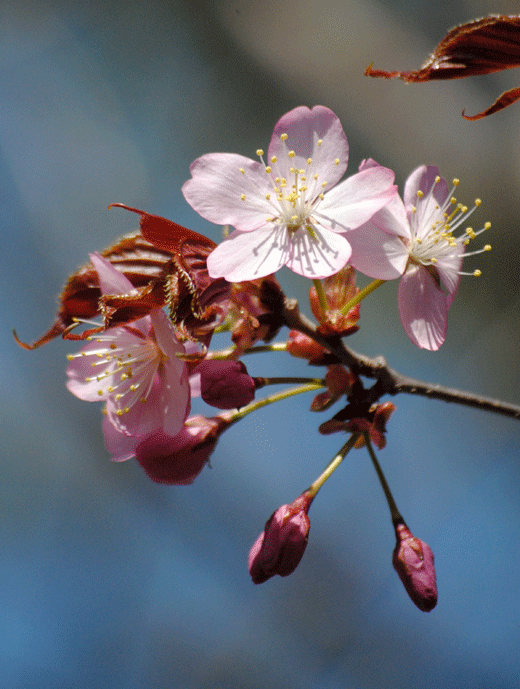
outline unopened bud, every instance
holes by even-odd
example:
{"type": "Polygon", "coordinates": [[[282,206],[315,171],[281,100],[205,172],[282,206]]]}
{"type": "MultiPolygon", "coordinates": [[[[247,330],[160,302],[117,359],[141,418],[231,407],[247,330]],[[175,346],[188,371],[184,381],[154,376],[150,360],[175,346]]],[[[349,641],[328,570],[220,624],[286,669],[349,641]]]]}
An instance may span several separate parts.
{"type": "Polygon", "coordinates": [[[200,374],[202,399],[207,403],[220,409],[233,409],[242,407],[248,404],[255,398],[255,382],[248,374],[245,365],[239,361],[227,361],[209,360],[202,362],[195,371],[200,374]]]}
{"type": "Polygon", "coordinates": [[[308,493],[304,493],[292,503],[288,505],[283,505],[275,511],[266,524],[264,530],[257,539],[249,554],[248,565],[251,577],[255,584],[260,584],[275,575],[287,576],[295,570],[305,552],[310,528],[310,522],[307,512],[313,499],[308,493]]]}
{"type": "Polygon", "coordinates": [[[406,525],[401,521],[395,525],[395,530],[397,542],[393,554],[393,565],[399,576],[408,594],[417,607],[424,612],[429,612],[437,605],[437,591],[433,552],[426,543],[414,537],[406,525]]]}
{"type": "Polygon", "coordinates": [[[327,350],[314,340],[308,336],[296,330],[290,330],[287,342],[287,352],[293,356],[299,358],[307,359],[311,364],[320,365],[326,363],[328,357],[330,356],[327,350]]]}

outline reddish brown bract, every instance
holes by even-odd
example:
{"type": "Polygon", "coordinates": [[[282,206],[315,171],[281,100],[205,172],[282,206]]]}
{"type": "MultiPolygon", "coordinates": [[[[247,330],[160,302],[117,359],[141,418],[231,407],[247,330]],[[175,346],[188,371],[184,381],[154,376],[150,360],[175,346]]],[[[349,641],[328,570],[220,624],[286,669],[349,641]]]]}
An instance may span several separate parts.
{"type": "Polygon", "coordinates": [[[186,337],[206,337],[211,335],[211,325],[220,315],[213,306],[229,290],[225,280],[212,280],[207,273],[206,259],[216,245],[209,239],[168,220],[118,204],[113,204],[140,214],[142,234],[138,232],[128,235],[101,254],[129,279],[135,289],[130,294],[101,295],[97,273],[91,263],[86,264],[70,277],[60,297],[60,305],[54,324],[43,336],[31,344],[22,343],[15,334],[18,343],[26,349],[36,349],[61,334],[64,339],[83,339],[92,334],[108,328],[123,325],[141,318],[155,308],[167,306],[172,320],[186,337]],[[70,331],[82,320],[90,319],[101,314],[104,325],[76,335],[70,331]]]}
{"type": "MultiPolygon", "coordinates": [[[[423,82],[438,79],[453,79],[485,74],[520,66],[520,16],[506,16],[492,15],[452,28],[418,71],[393,71],[373,70],[371,64],[365,71],[365,75],[375,77],[392,78],[397,77],[409,83],[423,82]]],[[[503,93],[494,104],[482,112],[472,116],[462,115],[469,120],[476,120],[498,111],[520,99],[520,86],[503,93]]]]}

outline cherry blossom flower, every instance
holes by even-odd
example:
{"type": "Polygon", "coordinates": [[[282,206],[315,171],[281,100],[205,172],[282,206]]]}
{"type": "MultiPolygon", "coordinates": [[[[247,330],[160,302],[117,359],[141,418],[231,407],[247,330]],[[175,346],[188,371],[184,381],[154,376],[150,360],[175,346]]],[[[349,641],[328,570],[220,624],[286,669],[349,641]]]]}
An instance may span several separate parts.
{"type": "Polygon", "coordinates": [[[154,482],[172,485],[186,485],[191,484],[204,467],[215,447],[220,436],[232,423],[233,416],[229,411],[222,414],[209,418],[197,415],[187,419],[181,431],[173,438],[160,431],[148,436],[138,444],[135,452],[137,461],[154,482]]]}
{"type": "Polygon", "coordinates": [[[222,153],[207,154],[195,160],[191,167],[192,178],[185,183],[182,190],[187,201],[202,217],[217,224],[234,226],[235,231],[209,255],[207,265],[211,278],[223,277],[232,282],[251,280],[274,273],[285,265],[298,274],[314,279],[326,277],[335,273],[345,266],[350,257],[351,247],[343,234],[361,225],[394,197],[396,190],[393,184],[394,172],[378,165],[358,173],[338,184],[346,170],[348,161],[348,142],[339,120],[330,109],[316,105],[312,110],[302,105],[284,115],[275,126],[265,162],[262,149],[257,150],[260,162],[236,154],[222,153]]]}
{"type": "MultiPolygon", "coordinates": [[[[156,309],[149,314],[127,326],[111,328],[96,336],[77,354],[69,355],[67,388],[78,398],[88,401],[104,401],[106,405],[105,438],[107,447],[118,461],[134,456],[137,444],[150,433],[160,430],[173,437],[182,429],[190,407],[190,394],[187,365],[175,355],[185,352],[183,345],[177,341],[173,327],[161,309],[156,309]]],[[[91,260],[99,275],[102,294],[125,294],[133,289],[129,280],[98,254],[92,254],[91,260]]]]}
{"type": "MultiPolygon", "coordinates": [[[[445,340],[448,311],[457,293],[461,275],[481,275],[480,269],[469,273],[460,271],[465,257],[491,250],[489,244],[477,251],[466,253],[466,245],[479,234],[491,226],[488,222],[478,232],[469,227],[462,234],[455,236],[455,232],[482,202],[478,198],[471,210],[452,197],[459,180],[454,180],[454,186],[450,191],[447,182],[439,176],[438,168],[433,166],[421,166],[410,175],[405,185],[404,202],[397,196],[384,208],[357,230],[348,235],[353,250],[350,262],[355,268],[373,278],[387,280],[401,277],[398,293],[399,312],[402,324],[409,338],[416,346],[433,351],[438,350],[445,340]]],[[[364,170],[377,163],[367,160],[360,168],[364,170]]]]}

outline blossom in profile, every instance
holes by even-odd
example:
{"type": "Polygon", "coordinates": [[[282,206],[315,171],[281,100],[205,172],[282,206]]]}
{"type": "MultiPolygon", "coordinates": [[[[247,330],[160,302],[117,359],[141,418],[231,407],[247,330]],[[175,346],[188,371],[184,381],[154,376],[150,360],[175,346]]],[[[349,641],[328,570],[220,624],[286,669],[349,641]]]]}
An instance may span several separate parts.
{"type": "Polygon", "coordinates": [[[302,105],[284,115],[275,126],[265,162],[263,149],[257,149],[258,161],[227,152],[207,154],[195,160],[191,167],[192,178],[185,183],[182,190],[187,201],[202,217],[216,224],[233,226],[236,230],[209,255],[207,265],[211,278],[223,277],[231,283],[257,279],[275,272],[285,265],[295,272],[311,279],[323,278],[338,272],[349,261],[351,249],[345,233],[361,225],[395,196],[394,172],[379,165],[360,172],[339,183],[347,168],[349,148],[346,136],[337,116],[327,108],[316,105],[312,110],[302,105]]]}
{"type": "Polygon", "coordinates": [[[307,513],[314,497],[306,492],[290,504],[283,505],[276,510],[267,522],[263,531],[254,544],[249,554],[248,563],[249,571],[254,584],[260,584],[277,574],[281,576],[288,576],[296,569],[306,549],[310,527],[310,521],[307,513]]]}
{"type": "MultiPolygon", "coordinates": [[[[475,199],[475,205],[470,209],[457,201],[453,194],[458,184],[456,179],[451,190],[435,166],[421,166],[410,175],[405,184],[403,201],[397,196],[359,229],[348,235],[353,249],[350,264],[372,278],[387,280],[401,277],[398,292],[398,303],[401,322],[409,338],[416,346],[433,351],[438,350],[445,340],[449,309],[458,290],[461,275],[481,275],[480,269],[466,274],[461,269],[464,257],[491,250],[490,244],[474,252],[466,253],[466,245],[479,234],[490,227],[490,222],[476,232],[470,226],[458,235],[454,234],[480,204],[480,199],[475,199]]],[[[376,163],[368,161],[362,165],[362,169],[376,163]]]]}
{"type": "Polygon", "coordinates": [[[135,454],[137,461],[154,482],[172,485],[187,485],[192,483],[206,464],[217,443],[219,437],[230,425],[232,418],[232,413],[226,412],[218,416],[207,418],[199,415],[188,418],[180,432],[174,438],[160,431],[149,435],[137,445],[135,454]]]}
{"type": "Polygon", "coordinates": [[[424,612],[429,612],[436,606],[438,596],[437,591],[433,552],[425,542],[414,537],[404,522],[395,524],[395,530],[397,542],[393,554],[393,565],[399,576],[408,594],[417,607],[424,612]]]}
{"type": "MultiPolygon", "coordinates": [[[[177,341],[173,327],[161,309],[156,309],[150,314],[128,325],[109,329],[97,335],[77,354],[69,355],[67,388],[78,398],[88,401],[103,401],[106,405],[106,421],[104,427],[107,446],[117,460],[127,459],[135,454],[136,444],[147,435],[160,430],[173,437],[182,429],[190,407],[190,394],[187,365],[176,355],[184,353],[184,346],[177,341]]],[[[133,289],[130,281],[101,256],[94,254],[90,257],[98,273],[102,294],[127,293],[133,289]]]]}

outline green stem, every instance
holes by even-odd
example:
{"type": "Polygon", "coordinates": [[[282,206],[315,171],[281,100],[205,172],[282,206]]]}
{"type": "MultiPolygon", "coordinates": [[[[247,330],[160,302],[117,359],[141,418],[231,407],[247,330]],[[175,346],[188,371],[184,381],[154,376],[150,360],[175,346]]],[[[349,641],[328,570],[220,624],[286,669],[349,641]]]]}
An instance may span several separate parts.
{"type": "Polygon", "coordinates": [[[391,515],[392,520],[394,524],[398,522],[404,522],[402,515],[398,509],[383,472],[381,467],[378,461],[372,446],[368,432],[364,434],[365,443],[372,461],[387,500],[391,515]]]}
{"type": "Polygon", "coordinates": [[[314,498],[323,485],[341,463],[345,457],[355,444],[360,434],[354,433],[327,466],[321,475],[312,483],[307,492],[314,498]]]}
{"type": "Polygon", "coordinates": [[[296,395],[314,391],[321,389],[323,385],[317,385],[313,383],[299,386],[300,387],[290,388],[273,394],[265,398],[252,402],[234,413],[231,419],[231,424],[239,420],[248,414],[269,405],[296,395]]]}
{"type": "MultiPolygon", "coordinates": [[[[243,352],[243,355],[256,353],[269,352],[279,352],[286,351],[287,347],[287,342],[282,342],[280,343],[275,343],[268,345],[259,345],[251,347],[243,352]]],[[[228,360],[236,351],[236,347],[228,348],[230,349],[211,352],[207,353],[205,360],[228,360]]]]}
{"type": "Polygon", "coordinates": [[[350,310],[359,303],[367,296],[376,289],[387,281],[376,279],[363,289],[340,310],[343,315],[347,315],[350,310]]]}
{"type": "Polygon", "coordinates": [[[326,295],[321,280],[317,279],[313,279],[313,283],[316,290],[319,302],[322,309],[325,313],[327,312],[329,307],[326,295]]]}
{"type": "Polygon", "coordinates": [[[270,377],[268,378],[260,377],[255,379],[257,382],[257,388],[267,386],[265,385],[287,384],[306,383],[322,387],[326,387],[326,382],[324,379],[303,377],[270,377]]]}

